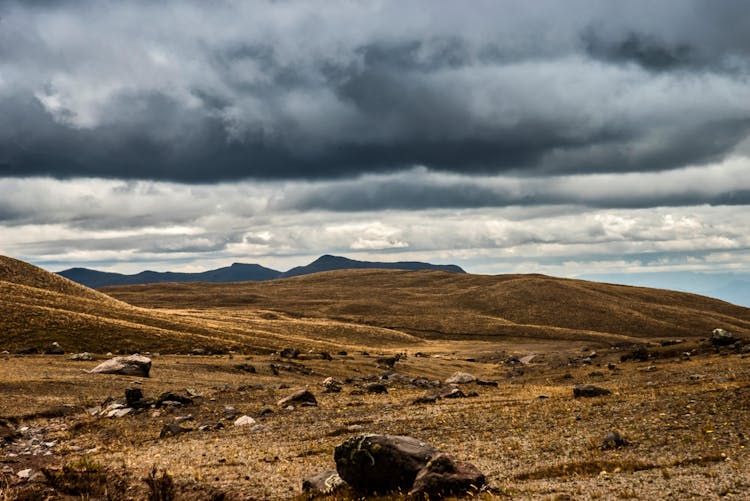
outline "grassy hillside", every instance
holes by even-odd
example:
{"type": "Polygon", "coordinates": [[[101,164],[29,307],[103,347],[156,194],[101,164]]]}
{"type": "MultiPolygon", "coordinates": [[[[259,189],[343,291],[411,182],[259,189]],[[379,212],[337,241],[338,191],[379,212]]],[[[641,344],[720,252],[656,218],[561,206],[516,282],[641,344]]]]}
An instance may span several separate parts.
{"type": "Polygon", "coordinates": [[[310,349],[334,349],[351,339],[377,346],[386,343],[397,345],[417,341],[410,336],[388,330],[317,319],[307,322],[262,311],[207,314],[202,310],[197,312],[166,310],[155,311],[130,305],[18,260],[0,255],[0,351],[31,347],[41,348],[56,340],[68,351],[108,352],[137,350],[185,353],[195,348],[203,348],[212,351],[233,349],[246,352],[271,351],[290,344],[310,349]]]}
{"type": "Polygon", "coordinates": [[[246,311],[273,310],[285,315],[308,318],[329,319],[397,330],[425,338],[478,339],[493,340],[510,337],[613,342],[652,338],[705,337],[717,326],[740,333],[750,333],[750,310],[706,297],[672,291],[616,285],[536,275],[506,275],[496,276],[468,275],[430,271],[348,270],[331,272],[261,283],[215,284],[167,284],[102,288],[104,292],[131,304],[155,308],[228,309],[246,311]]]}

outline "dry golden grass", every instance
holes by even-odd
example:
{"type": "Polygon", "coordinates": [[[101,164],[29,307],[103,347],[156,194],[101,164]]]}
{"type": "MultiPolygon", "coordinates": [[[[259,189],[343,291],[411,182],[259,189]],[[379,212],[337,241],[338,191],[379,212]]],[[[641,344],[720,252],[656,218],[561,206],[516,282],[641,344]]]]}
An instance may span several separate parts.
{"type": "MultiPolygon", "coordinates": [[[[54,442],[49,454],[5,456],[21,442],[0,443],[0,499],[147,499],[154,489],[174,490],[177,499],[302,499],[301,480],[306,475],[333,468],[333,448],[351,435],[367,432],[411,435],[476,464],[487,476],[492,489],[479,498],[556,499],[710,499],[725,496],[742,497],[749,489],[750,370],[745,353],[727,349],[720,354],[702,339],[718,326],[746,336],[750,331],[750,310],[694,295],[537,276],[467,276],[435,272],[359,271],[329,273],[267,283],[162,285],[106,289],[111,298],[9,258],[0,258],[0,325],[3,349],[58,341],[69,350],[102,352],[129,346],[144,350],[180,353],[199,346],[213,350],[234,348],[244,352],[211,356],[153,355],[152,378],[86,374],[99,361],[75,362],[59,356],[5,356],[0,361],[0,423],[30,427],[42,442],[54,442]],[[382,375],[375,361],[380,354],[407,352],[409,356],[395,365],[398,374],[442,380],[459,369],[500,383],[498,387],[467,385],[480,397],[412,405],[426,390],[392,382],[386,395],[352,394],[358,383],[346,383],[342,393],[324,395],[320,384],[328,375],[341,379],[382,375]],[[166,391],[203,395],[193,406],[148,410],[118,419],[94,418],[83,411],[136,385],[151,399],[166,391]],[[269,352],[285,346],[334,353],[333,360],[299,359],[313,374],[281,370],[276,376],[269,364],[290,364],[269,352]],[[622,340],[650,341],[686,337],[684,344],[648,348],[658,357],[645,362],[619,362],[623,351],[608,346],[622,340]],[[223,429],[158,438],[162,427],[187,413],[194,417],[182,425],[194,428],[204,422],[222,421],[223,429]],[[275,407],[276,400],[306,386],[316,393],[320,406],[289,411],[275,407]],[[224,418],[225,405],[256,418],[265,428],[253,433],[224,418]],[[594,383],[613,391],[609,397],[572,399],[573,384],[594,383]],[[598,447],[608,430],[619,430],[631,445],[607,451],[598,447]],[[14,473],[27,467],[49,470],[46,483],[24,483],[14,473]],[[505,362],[510,355],[541,355],[522,370],[505,362]],[[579,361],[595,346],[598,352],[591,366],[579,361]],[[256,374],[239,371],[237,364],[253,364],[256,374]],[[275,412],[261,417],[266,406],[275,412]]],[[[344,490],[323,500],[358,499],[358,494],[344,490]]],[[[404,499],[398,493],[381,499],[404,499]]]]}

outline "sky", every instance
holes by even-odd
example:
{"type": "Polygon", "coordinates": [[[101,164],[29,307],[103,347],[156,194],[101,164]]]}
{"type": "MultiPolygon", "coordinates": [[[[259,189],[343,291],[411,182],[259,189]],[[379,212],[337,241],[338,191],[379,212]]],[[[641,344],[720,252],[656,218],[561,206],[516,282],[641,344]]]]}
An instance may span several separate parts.
{"type": "Polygon", "coordinates": [[[694,0],[376,1],[290,1],[0,0],[0,252],[56,271],[75,266],[130,273],[144,270],[200,271],[239,262],[256,263],[284,270],[328,253],[366,260],[413,260],[457,264],[474,273],[544,273],[560,276],[625,273],[690,272],[746,274],[750,271],[750,21],[744,0],[694,0]]]}

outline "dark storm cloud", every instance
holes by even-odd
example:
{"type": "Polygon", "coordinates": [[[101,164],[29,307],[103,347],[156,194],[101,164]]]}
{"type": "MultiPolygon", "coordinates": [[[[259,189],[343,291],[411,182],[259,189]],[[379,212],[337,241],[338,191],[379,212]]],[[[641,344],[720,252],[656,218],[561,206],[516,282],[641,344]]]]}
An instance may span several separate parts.
{"type": "MultiPolygon", "coordinates": [[[[443,172],[537,176],[577,173],[658,171],[721,160],[750,133],[748,24],[738,2],[577,2],[479,2],[470,10],[448,2],[435,9],[433,4],[311,4],[300,2],[211,3],[71,2],[0,2],[0,176],[94,177],[169,180],[197,183],[242,179],[324,179],[403,170],[418,165],[443,172]]],[[[473,196],[492,204],[498,196],[445,188],[428,195],[460,207],[473,196]]],[[[411,199],[400,199],[390,190],[393,206],[409,206],[411,199]]]]}

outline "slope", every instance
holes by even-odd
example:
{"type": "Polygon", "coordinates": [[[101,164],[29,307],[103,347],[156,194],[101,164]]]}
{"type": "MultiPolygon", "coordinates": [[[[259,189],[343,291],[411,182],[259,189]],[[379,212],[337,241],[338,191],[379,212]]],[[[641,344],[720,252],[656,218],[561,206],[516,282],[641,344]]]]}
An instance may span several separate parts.
{"type": "Polygon", "coordinates": [[[459,339],[496,340],[516,337],[525,338],[614,342],[653,339],[706,337],[716,326],[746,334],[750,333],[750,310],[711,298],[673,291],[616,285],[536,275],[514,275],[486,276],[427,271],[349,270],[331,272],[260,283],[216,284],[168,284],[132,287],[111,287],[102,290],[114,297],[137,305],[163,308],[256,309],[273,310],[287,315],[308,318],[330,319],[390,329],[429,339],[459,339]]]}
{"type": "Polygon", "coordinates": [[[315,320],[307,322],[278,315],[269,318],[268,312],[258,311],[238,317],[232,314],[208,315],[186,311],[155,311],[130,305],[19,260],[0,256],[0,350],[13,350],[30,347],[41,348],[56,340],[68,351],[112,352],[141,350],[169,353],[186,353],[197,347],[216,352],[231,349],[246,352],[268,352],[292,343],[296,346],[330,350],[353,338],[378,346],[383,343],[409,343],[417,340],[402,333],[338,322],[315,320]]]}

